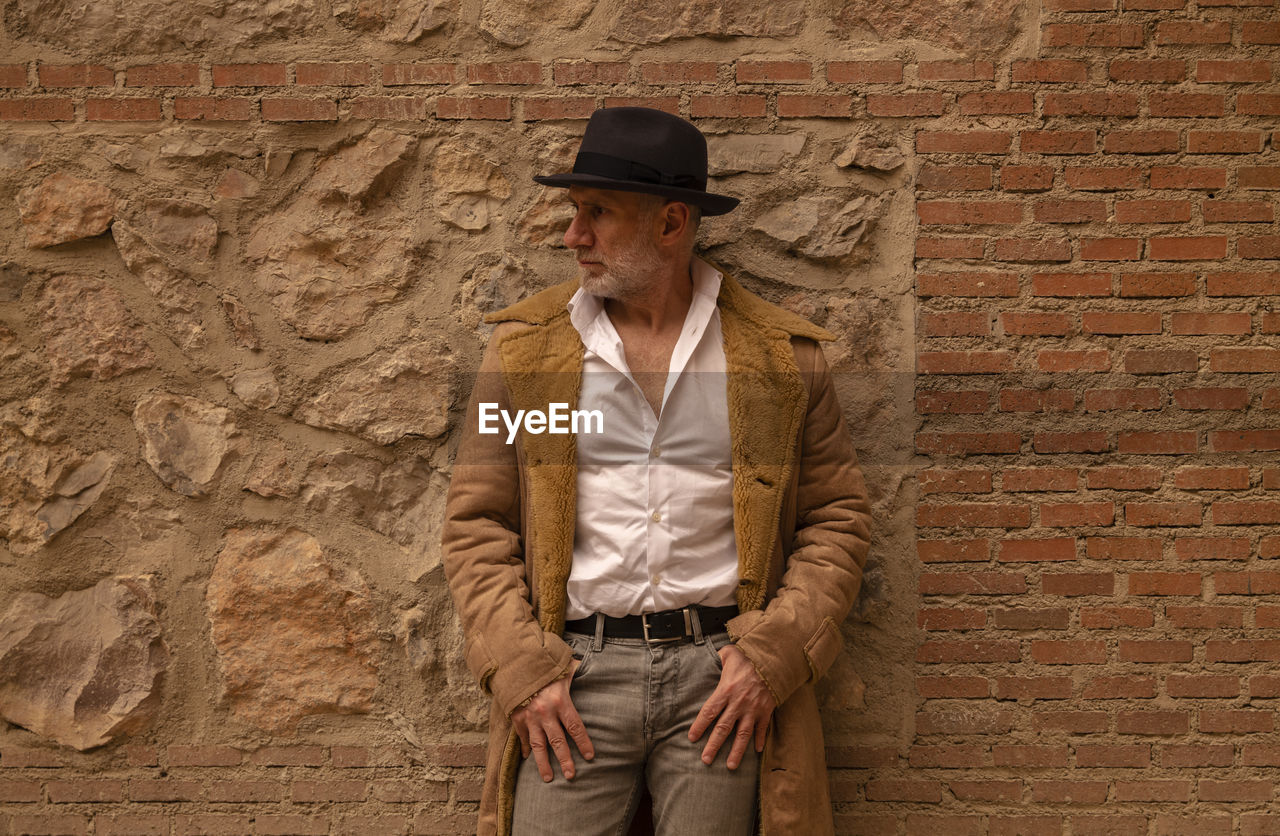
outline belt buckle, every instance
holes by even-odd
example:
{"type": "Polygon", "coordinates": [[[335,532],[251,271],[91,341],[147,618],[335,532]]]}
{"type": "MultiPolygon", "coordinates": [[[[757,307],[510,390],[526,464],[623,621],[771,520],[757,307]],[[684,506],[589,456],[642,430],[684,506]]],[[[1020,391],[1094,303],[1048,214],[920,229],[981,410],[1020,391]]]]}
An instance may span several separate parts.
{"type": "MultiPolygon", "coordinates": [[[[648,616],[652,613],[641,613],[641,620],[644,640],[649,644],[669,643],[674,642],[681,641],[686,637],[683,635],[665,638],[651,638],[649,634],[650,627],[648,621],[648,616]]],[[[689,616],[687,608],[684,609],[684,615],[687,627],[689,620],[689,616]]]]}

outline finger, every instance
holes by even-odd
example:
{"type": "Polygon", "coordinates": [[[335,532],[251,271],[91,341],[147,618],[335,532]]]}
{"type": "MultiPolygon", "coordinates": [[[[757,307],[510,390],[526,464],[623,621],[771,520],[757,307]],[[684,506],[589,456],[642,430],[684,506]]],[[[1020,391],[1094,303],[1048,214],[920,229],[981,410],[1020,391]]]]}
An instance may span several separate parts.
{"type": "Polygon", "coordinates": [[[698,713],[689,731],[689,739],[693,742],[698,741],[709,727],[714,723],[716,718],[723,709],[727,701],[718,687],[704,704],[698,713]]]}
{"type": "Polygon", "coordinates": [[[580,752],[586,760],[592,760],[594,756],[594,749],[582,720],[571,701],[565,710],[561,712],[561,722],[563,727],[575,744],[580,752]]]}
{"type": "Polygon", "coordinates": [[[726,765],[730,770],[734,770],[740,765],[754,734],[754,725],[750,717],[744,717],[739,723],[733,740],[732,747],[726,761],[726,765]]]}
{"type": "Polygon", "coordinates": [[[704,763],[710,765],[714,760],[724,742],[728,739],[734,728],[734,720],[722,714],[713,727],[701,758],[704,763]]]}
{"type": "Polygon", "coordinates": [[[547,744],[540,728],[534,726],[530,731],[530,745],[540,777],[545,782],[550,782],[554,778],[547,751],[547,744]]]}
{"type": "Polygon", "coordinates": [[[560,765],[563,775],[568,779],[572,779],[576,773],[570,749],[563,726],[554,718],[542,727],[546,734],[549,747],[560,765]]]}
{"type": "Polygon", "coordinates": [[[523,716],[519,716],[512,714],[512,726],[521,742],[522,757],[528,757],[530,753],[528,729],[523,716]]]}

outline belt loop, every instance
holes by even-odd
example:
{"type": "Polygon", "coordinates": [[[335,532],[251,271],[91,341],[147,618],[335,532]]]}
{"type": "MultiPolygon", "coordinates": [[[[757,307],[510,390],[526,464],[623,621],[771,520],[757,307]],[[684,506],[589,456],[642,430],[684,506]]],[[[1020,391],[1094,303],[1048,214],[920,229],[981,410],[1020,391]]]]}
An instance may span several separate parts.
{"type": "Polygon", "coordinates": [[[593,652],[600,652],[603,647],[603,642],[605,622],[605,617],[602,613],[596,612],[595,617],[596,622],[592,648],[593,652]]]}
{"type": "Polygon", "coordinates": [[[705,639],[703,633],[697,606],[691,605],[685,608],[686,613],[691,622],[693,635],[695,644],[702,645],[705,639]]]}

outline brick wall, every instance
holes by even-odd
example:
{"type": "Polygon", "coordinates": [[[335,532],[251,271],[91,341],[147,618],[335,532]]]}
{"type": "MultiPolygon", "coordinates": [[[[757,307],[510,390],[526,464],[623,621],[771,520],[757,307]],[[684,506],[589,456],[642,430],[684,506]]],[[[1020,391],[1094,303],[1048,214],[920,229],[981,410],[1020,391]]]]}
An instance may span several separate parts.
{"type": "MultiPolygon", "coordinates": [[[[933,61],[889,44],[867,60],[839,40],[769,41],[761,58],[701,60],[697,42],[632,49],[615,61],[565,54],[491,60],[488,48],[452,60],[324,54],[281,61],[267,46],[234,62],[187,55],[175,63],[12,61],[0,65],[0,131],[162,130],[196,123],[213,132],[305,128],[301,123],[381,123],[409,133],[444,134],[479,120],[512,137],[534,123],[558,123],[569,136],[596,107],[638,103],[678,113],[719,134],[817,133],[834,143],[870,124],[907,138],[908,188],[914,188],[914,336],[914,413],[895,418],[914,437],[907,490],[894,496],[884,475],[902,463],[870,456],[873,487],[901,519],[884,515],[873,558],[890,578],[889,615],[878,624],[845,625],[855,647],[894,670],[877,676],[851,657],[876,711],[828,723],[828,756],[840,834],[1007,834],[1258,836],[1280,833],[1275,784],[1280,772],[1280,672],[1280,468],[1280,227],[1280,93],[1275,85],[1280,25],[1268,0],[1045,0],[1025,55],[933,61]],[[891,636],[911,645],[906,659],[888,652],[891,636]]],[[[0,741],[0,834],[424,834],[469,832],[480,785],[481,744],[428,738],[410,757],[402,747],[227,742],[215,725],[191,735],[172,715],[164,732],[83,754],[41,745],[11,729],[0,741]]]]}

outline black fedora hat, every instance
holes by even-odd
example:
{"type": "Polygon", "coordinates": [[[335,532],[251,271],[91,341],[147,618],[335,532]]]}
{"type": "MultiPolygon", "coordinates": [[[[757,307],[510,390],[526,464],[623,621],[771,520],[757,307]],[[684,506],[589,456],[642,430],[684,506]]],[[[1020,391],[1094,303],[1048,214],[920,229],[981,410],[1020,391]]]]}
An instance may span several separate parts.
{"type": "Polygon", "coordinates": [[[739,199],[707,192],[707,143],[700,131],[688,121],[663,111],[644,107],[616,107],[596,110],[588,121],[572,172],[534,177],[535,182],[550,186],[563,187],[578,186],[655,194],[698,206],[707,216],[728,213],[738,205],[739,199]]]}

